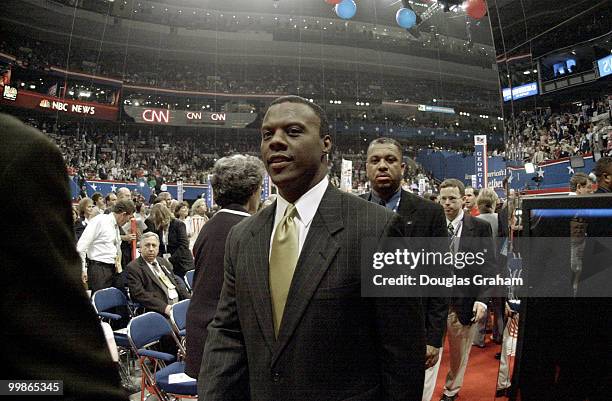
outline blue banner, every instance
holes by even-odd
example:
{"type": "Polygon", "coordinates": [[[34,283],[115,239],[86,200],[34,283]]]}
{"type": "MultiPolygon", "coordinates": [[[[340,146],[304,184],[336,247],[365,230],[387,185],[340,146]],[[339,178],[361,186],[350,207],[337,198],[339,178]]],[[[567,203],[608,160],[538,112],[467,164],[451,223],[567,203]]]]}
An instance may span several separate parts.
{"type": "MultiPolygon", "coordinates": [[[[102,193],[105,197],[109,192],[116,192],[118,188],[127,187],[130,191],[142,194],[148,203],[152,193],[151,187],[150,189],[143,178],[136,182],[121,182],[97,180],[89,180],[84,182],[84,190],[89,198],[96,192],[102,193]]],[[[208,185],[183,184],[183,200],[196,200],[204,195],[206,197],[210,191],[208,185]]],[[[81,189],[78,182],[78,175],[71,178],[70,186],[73,199],[78,199],[81,189]]],[[[178,190],[176,184],[166,184],[168,191],[174,199],[178,199],[178,190]]]]}
{"type": "Polygon", "coordinates": [[[487,139],[486,135],[475,135],[474,138],[475,149],[474,154],[475,186],[476,189],[485,188],[488,186],[487,177],[487,139]]]}
{"type": "Polygon", "coordinates": [[[606,76],[611,75],[612,73],[612,55],[597,60],[597,64],[600,78],[606,76]]]}
{"type": "Polygon", "coordinates": [[[564,190],[568,188],[571,177],[578,172],[583,172],[588,174],[594,169],[595,165],[592,156],[587,156],[583,158],[585,166],[582,168],[572,168],[569,159],[563,159],[556,161],[545,162],[536,167],[536,171],[531,174],[527,174],[524,167],[508,167],[508,175],[509,187],[516,190],[556,189],[564,190]]]}
{"type": "Polygon", "coordinates": [[[533,96],[538,94],[538,86],[536,82],[530,83],[512,88],[503,88],[502,93],[504,102],[512,100],[518,100],[526,97],[533,96]]]}

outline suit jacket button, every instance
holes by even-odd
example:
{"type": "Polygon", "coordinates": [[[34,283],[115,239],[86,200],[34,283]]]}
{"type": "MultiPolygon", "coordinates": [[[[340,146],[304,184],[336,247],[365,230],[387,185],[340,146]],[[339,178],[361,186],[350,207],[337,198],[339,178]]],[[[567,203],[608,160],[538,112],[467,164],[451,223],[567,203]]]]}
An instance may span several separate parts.
{"type": "Polygon", "coordinates": [[[281,378],[281,377],[280,373],[276,372],[275,371],[272,375],[272,379],[274,383],[279,383],[281,378]]]}

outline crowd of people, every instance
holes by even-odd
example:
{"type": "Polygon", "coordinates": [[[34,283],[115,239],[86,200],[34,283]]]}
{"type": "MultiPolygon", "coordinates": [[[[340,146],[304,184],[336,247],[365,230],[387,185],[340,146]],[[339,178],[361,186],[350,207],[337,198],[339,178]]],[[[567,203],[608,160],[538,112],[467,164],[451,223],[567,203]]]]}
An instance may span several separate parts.
{"type": "Polygon", "coordinates": [[[604,156],[612,152],[612,126],[611,122],[612,104],[611,96],[607,95],[600,98],[583,102],[578,111],[563,113],[551,113],[550,109],[526,112],[522,112],[511,119],[506,119],[506,130],[508,137],[505,154],[508,159],[527,162],[540,163],[547,160],[555,160],[560,158],[597,152],[604,156]]]}
{"type": "MultiPolygon", "coordinates": [[[[72,48],[69,58],[66,48],[53,43],[32,39],[4,31],[0,43],[0,51],[15,57],[19,67],[43,71],[53,66],[122,80],[126,84],[140,85],[158,88],[231,94],[235,93],[268,94],[281,95],[291,93],[297,93],[305,97],[315,97],[321,99],[352,99],[364,101],[400,101],[409,103],[438,104],[490,113],[495,110],[498,94],[494,91],[458,83],[443,83],[433,80],[409,80],[404,77],[369,71],[345,71],[329,67],[319,68],[304,65],[290,66],[275,65],[271,68],[253,70],[253,64],[224,64],[183,60],[178,65],[175,60],[152,57],[150,53],[138,52],[127,58],[125,54],[101,53],[88,49],[72,48]],[[66,65],[67,59],[71,65],[66,65]]],[[[17,67],[12,75],[17,85],[21,82],[28,86],[32,83],[27,73],[22,75],[17,67]]],[[[41,87],[36,89],[45,93],[51,88],[51,83],[45,88],[41,87]]],[[[107,94],[105,101],[113,100],[107,94]]]]}
{"type": "MultiPolygon", "coordinates": [[[[76,240],[76,244],[62,243],[72,269],[81,265],[81,280],[95,295],[112,286],[123,292],[143,311],[171,317],[177,304],[190,298],[195,308],[187,316],[186,373],[197,381],[182,381],[203,400],[223,399],[251,393],[267,399],[270,387],[276,383],[275,391],[287,400],[320,399],[333,392],[343,399],[350,394],[365,394],[365,400],[381,400],[381,394],[404,394],[407,400],[432,400],[442,360],[441,348],[447,338],[450,362],[440,401],[454,401],[463,389],[464,379],[473,373],[467,363],[475,348],[513,340],[508,327],[518,319],[518,310],[503,298],[508,288],[485,285],[453,288],[449,296],[428,295],[427,300],[413,297],[358,297],[360,285],[346,284],[360,274],[360,240],[367,237],[383,239],[389,236],[439,238],[445,252],[478,252],[482,246],[493,250],[479,263],[452,272],[462,277],[506,271],[492,238],[508,235],[508,223],[512,224],[512,201],[502,203],[492,189],[477,191],[452,178],[439,183],[437,194],[427,194],[427,201],[406,188],[404,146],[393,138],[379,137],[370,141],[365,152],[365,176],[369,185],[359,199],[335,188],[328,166],[333,142],[324,111],[314,103],[293,95],[274,100],[263,117],[257,157],[235,154],[214,161],[211,184],[219,208],[211,218],[201,198],[191,206],[162,191],[150,199],[151,209],[144,206],[148,201],[124,188],[82,199],[73,213],[73,235],[61,235],[76,240]],[[279,192],[264,204],[260,197],[264,168],[279,192]],[[283,369],[270,374],[271,341],[284,345],[275,351],[283,369]],[[486,335],[487,319],[495,315],[492,339],[486,335]],[[187,273],[194,270],[194,277],[188,288],[187,273]],[[349,360],[349,371],[336,368],[349,360]],[[138,243],[139,254],[132,253],[138,243]],[[269,278],[262,281],[261,271],[269,278]]],[[[500,352],[501,366],[489,373],[499,398],[512,395],[508,355],[514,352],[504,346],[500,352]]],[[[612,158],[602,157],[594,171],[600,194],[612,191],[612,158]]],[[[59,149],[41,135],[20,125],[21,129],[43,142],[54,157],[58,188],[67,186],[59,149]]],[[[181,343],[169,344],[162,340],[150,358],[174,356],[181,343]]],[[[143,376],[141,395],[164,383],[143,376]]],[[[71,375],[63,375],[68,393],[88,392],[74,385],[71,375]]],[[[116,380],[110,375],[105,385],[120,399],[116,380]]],[[[576,194],[591,185],[574,178],[576,194]]],[[[64,142],[66,149],[84,140],[79,131],[72,142],[64,142]]],[[[68,190],[64,187],[61,203],[68,208],[68,190]]],[[[79,151],[96,154],[94,144],[79,151]]],[[[8,127],[14,130],[18,122],[12,119],[8,127]]],[[[87,340],[99,345],[100,337],[87,340]]],[[[67,220],[56,224],[67,229],[67,220]]],[[[577,385],[578,391],[592,391],[577,385]]]]}

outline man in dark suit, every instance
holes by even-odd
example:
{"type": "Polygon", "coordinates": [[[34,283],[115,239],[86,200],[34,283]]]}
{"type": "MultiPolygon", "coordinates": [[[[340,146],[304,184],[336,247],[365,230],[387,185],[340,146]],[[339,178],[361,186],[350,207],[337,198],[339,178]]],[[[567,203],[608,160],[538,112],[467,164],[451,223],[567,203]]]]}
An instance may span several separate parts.
{"type": "Polygon", "coordinates": [[[260,201],[261,186],[265,170],[262,161],[253,156],[235,155],[217,160],[212,171],[211,183],[216,204],[222,208],[202,228],[194,245],[195,269],[192,297],[187,314],[186,327],[186,348],[185,373],[192,377],[197,377],[200,370],[202,355],[207,336],[206,328],[213,318],[217,307],[223,283],[224,269],[224,254],[227,237],[231,228],[257,211],[260,201]]]}
{"type": "Polygon", "coordinates": [[[39,132],[6,115],[0,115],[0,185],[11,190],[11,196],[7,197],[0,212],[5,232],[0,247],[3,274],[10,279],[10,285],[3,285],[2,318],[2,365],[6,370],[5,378],[16,380],[62,380],[64,395],[58,397],[64,400],[128,400],[127,396],[121,388],[118,371],[111,358],[102,329],[85,291],[81,278],[79,257],[74,246],[68,177],[62,156],[57,147],[39,132]]]}
{"type": "Polygon", "coordinates": [[[149,232],[142,235],[140,247],[141,256],[127,265],[127,281],[132,300],[139,303],[147,310],[170,316],[171,308],[174,303],[190,297],[182,281],[175,278],[170,262],[161,257],[157,257],[159,249],[159,237],[154,233],[149,232]]]}
{"type": "MultiPolygon", "coordinates": [[[[447,334],[449,342],[450,362],[450,368],[445,380],[444,393],[439,401],[454,401],[457,397],[462,384],[473,340],[477,326],[475,323],[483,319],[486,315],[487,305],[490,287],[484,286],[477,287],[457,285],[453,289],[453,295],[451,299],[447,322],[447,334]]],[[[450,252],[485,252],[488,256],[495,249],[492,238],[491,226],[487,222],[476,219],[463,210],[465,191],[463,183],[455,179],[447,179],[440,184],[440,200],[446,217],[447,229],[451,238],[450,243],[450,252]]],[[[485,256],[485,263],[481,265],[473,263],[460,269],[456,268],[454,273],[459,277],[473,279],[475,275],[480,274],[485,277],[493,277],[495,272],[494,261],[485,256]]]]}
{"type": "MultiPolygon", "coordinates": [[[[436,237],[447,238],[447,234],[444,211],[440,205],[426,200],[401,189],[401,181],[406,167],[402,160],[402,148],[400,143],[394,139],[382,137],[372,141],[368,148],[366,170],[372,191],[361,195],[364,199],[384,206],[396,212],[403,218],[405,226],[404,235],[410,237],[432,238],[436,237]]],[[[423,301],[427,346],[425,367],[433,370],[439,358],[439,351],[442,346],[448,311],[448,298],[432,297],[426,297],[423,301]]],[[[423,398],[429,400],[432,395],[424,393],[423,398]]],[[[433,392],[433,387],[426,384],[425,389],[430,388],[433,392]]],[[[432,373],[425,378],[435,376],[432,373]]]]}
{"type": "Polygon", "coordinates": [[[326,159],[331,147],[327,121],[321,108],[305,99],[295,96],[286,96],[273,101],[263,119],[261,151],[268,173],[280,191],[275,203],[233,227],[227,241],[225,256],[225,279],[217,312],[209,328],[198,384],[200,400],[275,400],[292,401],[315,400],[359,400],[364,401],[421,400],[425,347],[423,319],[419,300],[410,298],[368,298],[360,296],[360,240],[365,237],[383,238],[387,235],[401,235],[401,219],[391,212],[328,185],[326,159]]]}

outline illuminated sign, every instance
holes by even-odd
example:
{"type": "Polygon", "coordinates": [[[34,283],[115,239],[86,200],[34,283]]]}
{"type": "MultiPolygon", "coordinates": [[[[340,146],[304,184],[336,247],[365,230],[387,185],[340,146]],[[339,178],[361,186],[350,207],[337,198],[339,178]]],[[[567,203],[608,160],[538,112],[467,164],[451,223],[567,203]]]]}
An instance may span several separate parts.
{"type": "Polygon", "coordinates": [[[257,117],[257,113],[236,113],[175,110],[151,108],[146,108],[138,106],[129,106],[124,106],[125,114],[133,119],[137,123],[142,123],[177,126],[222,126],[230,128],[243,128],[254,121],[257,117]]]}
{"type": "Polygon", "coordinates": [[[185,115],[188,120],[195,120],[202,121],[208,118],[212,121],[219,122],[226,122],[226,113],[214,113],[192,112],[185,112],[185,115]]]}
{"type": "Polygon", "coordinates": [[[531,96],[538,94],[538,87],[536,82],[532,82],[527,84],[512,88],[512,89],[508,88],[504,88],[502,92],[504,102],[512,100],[516,100],[531,96]]]}
{"type": "Polygon", "coordinates": [[[598,60],[597,63],[598,68],[599,72],[599,77],[602,77],[607,76],[612,74],[612,55],[605,57],[598,60]]]}
{"type": "Polygon", "coordinates": [[[55,113],[59,112],[68,115],[80,116],[112,121],[117,121],[118,110],[117,106],[108,105],[90,102],[82,102],[59,98],[27,90],[19,90],[16,99],[11,99],[6,97],[5,88],[4,95],[0,100],[0,104],[10,104],[11,106],[42,111],[55,113]]]}
{"type": "Polygon", "coordinates": [[[61,101],[42,99],[38,105],[42,108],[48,108],[54,110],[70,113],[95,115],[95,107],[93,106],[80,104],[76,103],[72,104],[61,101]]]}
{"type": "Polygon", "coordinates": [[[455,112],[453,108],[442,107],[438,106],[422,105],[418,105],[417,107],[418,111],[427,112],[435,112],[447,114],[455,114],[455,112]]]}
{"type": "Polygon", "coordinates": [[[17,88],[12,87],[8,85],[4,86],[3,94],[3,98],[11,101],[15,101],[17,97],[18,92],[17,88]]]}
{"type": "Polygon", "coordinates": [[[142,119],[147,122],[158,123],[162,123],[166,124],[169,123],[169,116],[170,110],[165,110],[145,109],[142,113],[142,119]]]}

